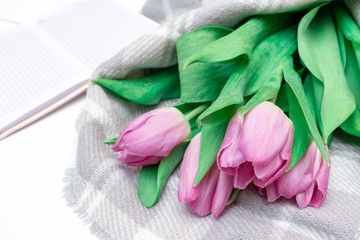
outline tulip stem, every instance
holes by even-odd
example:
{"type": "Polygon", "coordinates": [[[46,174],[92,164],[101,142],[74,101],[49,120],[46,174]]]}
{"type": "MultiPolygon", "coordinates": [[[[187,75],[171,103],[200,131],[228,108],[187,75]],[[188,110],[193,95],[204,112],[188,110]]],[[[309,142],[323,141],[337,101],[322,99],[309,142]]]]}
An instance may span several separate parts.
{"type": "Polygon", "coordinates": [[[204,103],[206,104],[203,104],[197,107],[186,114],[185,113],[185,118],[189,121],[195,117],[196,117],[209,107],[210,104],[208,103],[204,103]]]}

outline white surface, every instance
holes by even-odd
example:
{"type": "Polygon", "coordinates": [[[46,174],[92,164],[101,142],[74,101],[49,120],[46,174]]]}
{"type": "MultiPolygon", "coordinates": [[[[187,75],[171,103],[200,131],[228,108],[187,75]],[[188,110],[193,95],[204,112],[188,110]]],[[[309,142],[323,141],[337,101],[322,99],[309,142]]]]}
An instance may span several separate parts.
{"type": "Polygon", "coordinates": [[[97,239],[90,234],[88,228],[83,224],[66,204],[63,195],[64,182],[63,181],[65,169],[74,166],[74,161],[76,141],[75,121],[84,103],[85,95],[83,95],[32,125],[5,139],[0,142],[1,163],[0,172],[0,239],[97,239]]]}
{"type": "MultiPolygon", "coordinates": [[[[84,94],[42,119],[28,127],[0,141],[0,226],[0,239],[10,240],[15,239],[78,239],[98,239],[90,233],[89,227],[85,225],[67,205],[63,195],[64,182],[63,181],[65,170],[75,165],[75,154],[77,135],[75,123],[84,105],[85,96],[84,94]]],[[[35,0],[31,1],[21,0],[1,0],[0,5],[0,19],[7,19],[21,22],[30,21],[50,10],[68,3],[74,0],[35,0]]],[[[136,12],[140,10],[145,0],[118,1],[136,12]]],[[[0,31],[12,25],[0,21],[0,31]]]]}

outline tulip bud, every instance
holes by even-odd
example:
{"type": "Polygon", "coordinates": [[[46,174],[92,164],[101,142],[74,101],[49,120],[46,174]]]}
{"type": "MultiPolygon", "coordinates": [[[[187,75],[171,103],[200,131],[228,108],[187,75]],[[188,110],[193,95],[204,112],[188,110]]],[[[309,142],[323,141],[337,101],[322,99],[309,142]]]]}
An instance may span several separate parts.
{"type": "Polygon", "coordinates": [[[185,152],[184,157],[181,164],[180,171],[180,177],[178,189],[178,200],[181,202],[187,202],[194,201],[199,195],[200,189],[200,185],[194,186],[195,181],[199,163],[200,148],[201,132],[192,139],[185,152]]]}
{"type": "MultiPolygon", "coordinates": [[[[233,187],[233,177],[226,174],[221,171],[220,171],[215,193],[212,202],[211,211],[215,218],[218,218],[225,208],[230,197],[232,193],[233,187]]],[[[216,166],[216,163],[213,167],[219,171],[216,166]]]]}
{"type": "Polygon", "coordinates": [[[231,195],[233,187],[233,177],[225,174],[219,170],[215,164],[211,167],[209,171],[197,186],[194,186],[196,176],[199,162],[200,147],[201,133],[199,133],[191,141],[185,153],[183,161],[180,170],[180,178],[178,192],[178,197],[180,202],[185,201],[190,209],[199,216],[205,216],[212,213],[216,219],[225,208],[228,201],[231,195]]]}
{"type": "Polygon", "coordinates": [[[229,175],[234,176],[234,188],[244,189],[255,177],[255,175],[252,164],[246,161],[239,147],[240,135],[243,127],[244,121],[244,117],[239,115],[239,109],[231,120],[229,124],[222,144],[219,150],[217,158],[217,164],[220,169],[225,173],[229,175]]]}
{"type": "Polygon", "coordinates": [[[270,184],[283,174],[286,170],[290,163],[293,138],[293,125],[289,118],[284,114],[282,110],[272,103],[268,102],[263,102],[243,116],[240,117],[238,110],[230,122],[223,142],[218,153],[217,161],[219,168],[228,174],[234,176],[234,188],[244,189],[252,180],[258,187],[264,187],[270,184]]]}
{"type": "Polygon", "coordinates": [[[189,139],[191,135],[191,129],[188,121],[182,113],[177,109],[171,107],[152,110],[138,117],[125,127],[125,128],[117,139],[112,149],[116,152],[121,151],[117,158],[121,161],[131,166],[138,166],[154,164],[160,161],[164,157],[168,155],[175,146],[184,141],[189,139]]]}
{"type": "Polygon", "coordinates": [[[266,187],[266,194],[268,198],[268,201],[273,202],[281,196],[288,198],[296,197],[297,204],[301,209],[309,205],[317,207],[320,207],[326,197],[329,177],[330,168],[323,158],[315,142],[313,142],[299,161],[290,171],[285,173],[273,183],[266,187]]]}

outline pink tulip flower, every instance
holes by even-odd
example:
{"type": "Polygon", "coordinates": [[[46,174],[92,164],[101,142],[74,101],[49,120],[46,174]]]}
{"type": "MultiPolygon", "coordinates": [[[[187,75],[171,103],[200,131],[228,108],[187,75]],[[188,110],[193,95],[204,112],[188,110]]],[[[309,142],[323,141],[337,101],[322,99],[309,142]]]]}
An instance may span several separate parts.
{"type": "Polygon", "coordinates": [[[150,111],[138,117],[125,127],[125,128],[117,139],[112,149],[116,152],[121,151],[117,158],[121,161],[131,166],[138,166],[154,164],[159,162],[164,157],[168,155],[175,146],[184,141],[189,139],[191,135],[191,129],[188,121],[182,113],[178,109],[170,107],[171,108],[161,108],[150,111]]]}
{"type": "Polygon", "coordinates": [[[214,217],[218,218],[225,208],[233,189],[233,177],[225,174],[219,170],[215,163],[211,168],[198,185],[194,187],[194,184],[198,168],[199,161],[200,147],[201,133],[199,133],[191,141],[185,153],[180,170],[180,178],[178,192],[178,198],[180,202],[186,202],[189,208],[195,213],[200,216],[205,216],[213,212],[214,217]]]}
{"type": "Polygon", "coordinates": [[[313,142],[299,161],[290,171],[285,173],[273,183],[266,187],[266,194],[268,198],[268,201],[272,202],[276,200],[281,196],[289,199],[290,198],[295,197],[299,208],[304,208],[309,205],[311,206],[320,207],[326,197],[327,192],[330,168],[323,158],[315,142],[313,142]]]}
{"type": "Polygon", "coordinates": [[[263,102],[240,118],[239,109],[233,117],[230,122],[223,142],[218,152],[217,161],[218,167],[227,174],[234,176],[234,188],[244,189],[251,182],[260,187],[264,188],[273,182],[285,172],[290,163],[293,138],[293,125],[289,118],[285,115],[281,109],[271,102],[263,102]]]}

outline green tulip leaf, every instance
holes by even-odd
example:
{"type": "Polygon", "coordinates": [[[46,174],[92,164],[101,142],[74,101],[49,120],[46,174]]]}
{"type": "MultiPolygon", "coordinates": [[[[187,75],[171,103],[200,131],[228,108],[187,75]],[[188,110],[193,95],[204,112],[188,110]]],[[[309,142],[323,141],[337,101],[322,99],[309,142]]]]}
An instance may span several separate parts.
{"type": "Polygon", "coordinates": [[[341,126],[344,131],[355,136],[360,137],[360,78],[359,80],[360,72],[360,29],[350,15],[346,9],[342,4],[338,3],[334,3],[333,8],[337,25],[345,39],[346,58],[345,73],[347,82],[350,87],[351,85],[351,90],[356,102],[356,109],[350,116],[341,126]]]}
{"type": "Polygon", "coordinates": [[[186,59],[191,56],[195,52],[200,50],[216,40],[227,35],[233,31],[232,29],[215,26],[208,27],[204,27],[185,34],[178,38],[176,42],[176,47],[177,51],[179,68],[181,91],[181,102],[200,102],[211,101],[216,99],[228,78],[234,70],[236,63],[222,64],[224,63],[194,63],[185,70],[182,67],[186,59]]]}
{"type": "Polygon", "coordinates": [[[179,102],[172,106],[173,107],[177,108],[180,111],[184,114],[185,114],[191,111],[201,105],[203,103],[189,103],[179,102]]]}
{"type": "Polygon", "coordinates": [[[323,7],[319,6],[308,12],[300,21],[298,32],[298,48],[300,57],[305,65],[315,77],[324,83],[324,89],[321,107],[321,119],[323,127],[322,136],[326,144],[332,132],[338,127],[354,112],[356,107],[354,98],[347,84],[343,67],[342,57],[340,53],[340,49],[337,31],[335,24],[328,6],[323,7]]]}
{"type": "MultiPolygon", "coordinates": [[[[301,111],[297,108],[295,108],[296,113],[293,113],[300,117],[302,113],[306,121],[308,128],[313,139],[317,145],[326,162],[330,165],[329,157],[324,143],[321,136],[314,118],[314,114],[307,98],[305,92],[301,79],[297,72],[293,69],[292,65],[292,61],[289,59],[284,66],[284,78],[289,87],[287,90],[291,89],[299,104],[301,111]]],[[[298,151],[297,156],[291,158],[293,163],[299,160],[299,156],[303,147],[296,150],[298,151]]],[[[294,103],[293,106],[298,107],[294,103]]]]}
{"type": "Polygon", "coordinates": [[[257,69],[254,73],[254,75],[251,80],[248,84],[246,88],[245,97],[253,94],[261,88],[264,83],[268,80],[269,76],[277,75],[283,67],[283,60],[290,56],[295,52],[297,48],[297,44],[296,40],[297,36],[297,24],[290,27],[282,30],[272,35],[259,44],[259,46],[255,49],[254,54],[254,60],[256,62],[255,55],[258,50],[258,56],[260,59],[260,69],[257,69]]]}
{"type": "Polygon", "coordinates": [[[139,175],[138,183],[138,187],[137,191],[139,200],[147,207],[150,207],[156,204],[169,177],[174,170],[181,161],[188,145],[189,141],[178,144],[173,150],[172,150],[168,156],[163,158],[158,164],[153,165],[143,166],[139,175]]]}
{"type": "Polygon", "coordinates": [[[343,35],[338,25],[337,27],[337,31],[339,43],[340,52],[341,56],[341,59],[343,64],[343,68],[345,68],[346,64],[346,51],[345,40],[343,35]]]}
{"type": "Polygon", "coordinates": [[[269,86],[272,87],[275,80],[280,78],[281,83],[282,65],[282,58],[285,56],[290,56],[296,49],[296,27],[294,26],[275,33],[262,41],[254,50],[253,56],[248,63],[244,61],[239,64],[225,85],[219,96],[211,106],[198,117],[199,125],[221,124],[228,115],[233,115],[237,109],[245,103],[244,96],[248,96],[262,89],[259,94],[251,101],[255,101],[255,98],[259,98],[263,92],[267,92],[270,98],[276,96],[278,89],[278,84],[276,84],[276,90],[272,89],[266,90],[265,88],[269,86]]]}
{"type": "MultiPolygon", "coordinates": [[[[301,109],[301,107],[295,95],[290,86],[287,84],[287,89],[289,105],[289,117],[293,123],[294,127],[294,134],[292,150],[291,161],[287,171],[294,167],[296,163],[300,160],[313,140],[309,132],[309,128],[306,121],[305,117],[301,109]]],[[[304,98],[303,101],[307,101],[304,98]]]]}
{"type": "Polygon", "coordinates": [[[240,191],[240,189],[234,188],[230,197],[227,203],[227,206],[234,202],[238,195],[239,195],[240,191]]]}
{"type": "Polygon", "coordinates": [[[191,128],[191,135],[192,137],[191,138],[195,137],[197,134],[201,132],[201,127],[198,127],[195,123],[195,126],[191,128]]]}
{"type": "Polygon", "coordinates": [[[286,84],[284,84],[280,89],[278,95],[276,99],[275,105],[276,105],[284,112],[288,112],[289,110],[289,105],[287,93],[286,88],[286,84]]]}
{"type": "Polygon", "coordinates": [[[176,98],[180,96],[180,91],[179,76],[177,66],[173,66],[165,69],[159,72],[149,76],[137,79],[127,80],[98,79],[91,80],[115,95],[128,100],[134,102],[141,104],[151,105],[156,104],[161,100],[167,99],[176,98]]]}
{"type": "Polygon", "coordinates": [[[200,152],[198,169],[195,181],[194,186],[198,185],[203,178],[209,170],[213,165],[216,160],[218,151],[224,138],[228,125],[228,121],[221,124],[217,125],[206,126],[202,127],[201,134],[200,152]]]}
{"type": "Polygon", "coordinates": [[[335,14],[336,23],[342,34],[346,39],[352,42],[355,53],[359,67],[360,69],[360,29],[359,27],[349,13],[342,3],[333,3],[332,6],[333,6],[333,10],[335,14]]]}
{"type": "Polygon", "coordinates": [[[354,49],[352,45],[349,41],[345,40],[346,48],[346,56],[347,56],[345,72],[347,82],[350,87],[351,85],[351,90],[355,98],[356,102],[356,109],[350,116],[341,126],[344,131],[355,136],[360,137],[360,70],[359,65],[356,58],[354,49]]]}
{"type": "Polygon", "coordinates": [[[187,59],[184,64],[184,69],[191,64],[197,62],[209,62],[213,63],[218,62],[227,62],[237,60],[243,58],[247,59],[251,57],[254,47],[265,38],[275,32],[291,24],[294,17],[294,13],[290,14],[286,13],[287,14],[280,14],[259,16],[253,17],[231,33],[210,44],[204,48],[196,52],[187,59]]]}
{"type": "Polygon", "coordinates": [[[283,63],[280,63],[271,73],[271,74],[267,76],[267,78],[265,82],[255,94],[255,95],[250,98],[250,99],[240,111],[239,115],[243,115],[258,105],[265,101],[276,97],[277,96],[281,86],[281,84],[283,77],[283,63]]]}
{"type": "MultiPolygon", "coordinates": [[[[318,121],[317,116],[320,116],[320,110],[318,114],[316,112],[315,102],[314,89],[314,85],[312,80],[312,76],[309,72],[305,77],[305,79],[303,85],[303,86],[307,100],[308,101],[311,114],[313,116],[313,120],[316,124],[318,121]]],[[[320,101],[319,106],[321,105],[321,102],[320,101]]],[[[321,83],[320,80],[319,83],[321,83]]],[[[320,92],[321,94],[321,89],[320,92]]]]}
{"type": "MultiPolygon", "coordinates": [[[[320,49],[322,42],[314,38],[314,42],[311,38],[314,30],[310,28],[312,22],[320,8],[327,4],[327,3],[314,8],[307,13],[301,20],[298,29],[298,49],[300,57],[302,61],[306,66],[312,74],[322,81],[322,76],[320,68],[318,61],[321,65],[321,61],[323,57],[319,54],[315,55],[314,50],[316,54],[318,51],[315,49],[320,49]]],[[[314,37],[320,38],[319,34],[314,34],[314,37]]]]}
{"type": "Polygon", "coordinates": [[[307,81],[311,81],[313,86],[312,87],[313,91],[314,107],[316,117],[318,126],[321,133],[323,133],[323,126],[321,112],[321,108],[324,90],[324,86],[323,82],[322,82],[313,75],[310,72],[305,79],[310,79],[307,81]]]}
{"type": "Polygon", "coordinates": [[[199,125],[214,125],[222,123],[229,115],[233,115],[236,111],[238,105],[241,106],[244,102],[243,93],[246,86],[246,83],[249,77],[252,72],[246,69],[248,68],[248,64],[241,62],[237,67],[232,74],[221,92],[219,96],[213,104],[198,117],[199,125]]]}
{"type": "Polygon", "coordinates": [[[114,137],[116,138],[109,139],[104,141],[104,143],[109,144],[114,144],[116,141],[118,137],[114,137]]]}
{"type": "Polygon", "coordinates": [[[360,137],[360,110],[358,109],[357,108],[351,116],[341,125],[341,128],[346,132],[350,134],[355,136],[360,137]]]}
{"type": "MultiPolygon", "coordinates": [[[[313,96],[312,97],[314,105],[315,119],[318,125],[318,127],[321,133],[323,133],[323,129],[324,129],[322,121],[321,110],[322,100],[323,98],[324,86],[323,82],[322,82],[313,75],[310,72],[304,81],[309,81],[312,85],[312,92],[313,96]]],[[[333,134],[332,132],[329,136],[327,143],[328,148],[330,148],[331,141],[332,139],[333,134]]]]}

